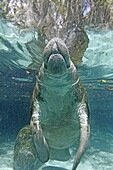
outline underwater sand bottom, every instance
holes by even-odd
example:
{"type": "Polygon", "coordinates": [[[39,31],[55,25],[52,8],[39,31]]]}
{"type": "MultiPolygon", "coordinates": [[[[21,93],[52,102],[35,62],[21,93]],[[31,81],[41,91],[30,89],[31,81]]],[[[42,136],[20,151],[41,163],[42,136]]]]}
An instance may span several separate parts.
{"type": "MultiPolygon", "coordinates": [[[[102,133],[98,132],[94,134],[93,135],[91,138],[91,143],[89,148],[85,154],[77,169],[78,170],[112,170],[113,168],[113,135],[111,135],[108,133],[102,133]]],[[[13,154],[14,142],[7,141],[3,142],[3,140],[1,144],[0,142],[0,170],[13,170],[13,154]]],[[[73,160],[70,160],[66,162],[54,161],[52,161],[50,160],[39,169],[36,170],[71,170],[73,162],[73,160]]]]}

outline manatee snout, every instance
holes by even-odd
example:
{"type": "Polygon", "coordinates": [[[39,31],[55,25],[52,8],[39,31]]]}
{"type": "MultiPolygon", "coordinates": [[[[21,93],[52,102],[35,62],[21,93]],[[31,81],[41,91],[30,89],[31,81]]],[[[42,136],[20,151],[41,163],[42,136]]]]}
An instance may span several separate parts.
{"type": "Polygon", "coordinates": [[[44,64],[49,73],[54,74],[60,74],[65,73],[67,68],[69,68],[70,64],[69,52],[65,44],[62,40],[58,38],[55,38],[51,40],[47,45],[44,50],[44,64]]]}
{"type": "Polygon", "coordinates": [[[66,64],[66,63],[62,55],[58,54],[53,54],[49,57],[47,67],[49,72],[52,74],[61,74],[65,72],[66,72],[66,67],[67,69],[66,64]]]}

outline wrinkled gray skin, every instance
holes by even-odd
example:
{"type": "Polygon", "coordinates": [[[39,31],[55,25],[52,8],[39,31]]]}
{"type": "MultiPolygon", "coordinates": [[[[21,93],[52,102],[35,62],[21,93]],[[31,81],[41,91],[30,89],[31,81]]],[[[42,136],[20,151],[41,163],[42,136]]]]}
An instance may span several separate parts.
{"type": "MultiPolygon", "coordinates": [[[[37,154],[34,160],[29,159],[30,163],[31,167],[21,163],[22,144],[18,144],[18,141],[27,140],[26,138],[23,139],[21,138],[22,132],[18,135],[15,147],[14,166],[14,170],[37,170],[42,164],[42,163],[46,162],[50,159],[55,159],[65,161],[70,158],[69,148],[76,145],[77,139],[80,138],[79,145],[77,152],[74,159],[72,170],[76,169],[86,149],[88,144],[90,131],[89,118],[89,112],[88,101],[86,92],[81,83],[79,76],[75,67],[70,59],[68,50],[65,44],[58,38],[53,38],[44,49],[44,61],[36,78],[36,85],[33,94],[33,98],[32,115],[30,124],[32,140],[28,147],[30,148],[31,144],[33,145],[37,154]],[[17,144],[19,145],[19,149],[17,151],[17,144]]],[[[24,163],[28,158],[25,153],[22,157],[22,161],[24,158],[24,163]]],[[[34,155],[34,151],[28,151],[33,155],[34,155]]],[[[29,133],[26,132],[26,136],[29,136],[29,133]]],[[[27,149],[23,146],[24,150],[28,150],[27,149]]]]}

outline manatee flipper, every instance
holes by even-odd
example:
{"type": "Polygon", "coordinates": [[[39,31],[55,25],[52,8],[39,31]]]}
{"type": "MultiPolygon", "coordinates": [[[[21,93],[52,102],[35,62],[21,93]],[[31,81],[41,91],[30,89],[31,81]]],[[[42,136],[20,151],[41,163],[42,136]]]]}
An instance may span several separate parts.
{"type": "Polygon", "coordinates": [[[44,163],[48,161],[49,159],[49,150],[47,142],[46,142],[45,138],[42,133],[41,129],[37,130],[34,134],[34,143],[37,151],[38,157],[42,163],[44,163]]]}
{"type": "Polygon", "coordinates": [[[38,112],[40,110],[38,110],[39,108],[36,102],[36,105],[34,102],[34,108],[33,113],[30,124],[32,128],[33,138],[34,143],[37,151],[37,153],[39,160],[43,163],[47,162],[49,159],[49,148],[45,138],[43,134],[41,126],[39,122],[39,116],[38,112]]]}
{"type": "Polygon", "coordinates": [[[22,129],[20,131],[18,134],[18,135],[15,142],[14,151],[14,170],[37,170],[37,168],[39,168],[42,164],[38,158],[37,152],[33,141],[32,129],[29,125],[27,126],[26,126],[22,129]]]}
{"type": "Polygon", "coordinates": [[[79,111],[80,127],[80,142],[79,147],[75,156],[72,170],[76,170],[77,167],[81,159],[87,148],[88,142],[89,144],[90,129],[89,120],[89,116],[90,112],[89,111],[89,107],[87,103],[82,102],[80,106],[79,107],[79,111]]]}

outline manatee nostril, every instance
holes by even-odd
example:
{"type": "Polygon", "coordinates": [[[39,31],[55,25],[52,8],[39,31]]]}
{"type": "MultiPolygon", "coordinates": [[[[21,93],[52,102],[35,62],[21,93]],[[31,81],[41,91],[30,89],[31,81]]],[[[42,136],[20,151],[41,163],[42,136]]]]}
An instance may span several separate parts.
{"type": "Polygon", "coordinates": [[[52,47],[52,54],[58,54],[59,53],[57,43],[55,41],[52,47]]]}
{"type": "Polygon", "coordinates": [[[58,51],[60,55],[61,54],[62,55],[66,63],[68,69],[70,66],[70,62],[69,57],[70,57],[68,49],[64,43],[62,42],[58,43],[60,42],[56,42],[58,51]]]}

